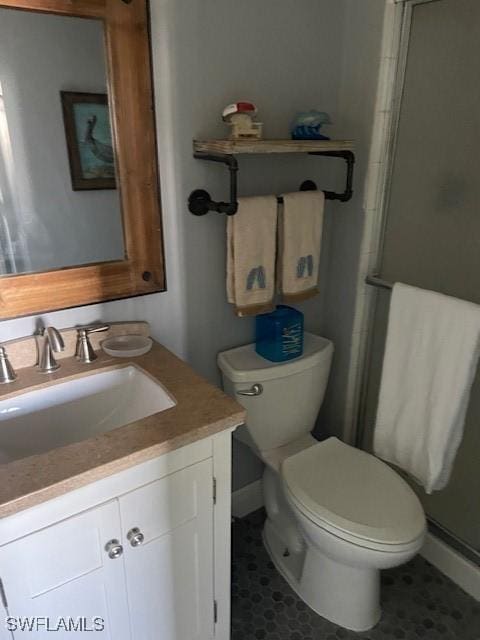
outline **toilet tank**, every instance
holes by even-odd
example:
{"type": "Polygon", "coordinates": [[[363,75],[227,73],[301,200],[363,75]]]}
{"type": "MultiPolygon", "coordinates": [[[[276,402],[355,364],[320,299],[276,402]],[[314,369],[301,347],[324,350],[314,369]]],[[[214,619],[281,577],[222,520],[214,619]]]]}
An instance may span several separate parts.
{"type": "Polygon", "coordinates": [[[304,351],[302,356],[283,363],[270,362],[256,353],[254,344],[250,344],[222,352],[218,355],[218,364],[222,374],[225,391],[243,405],[247,411],[246,426],[256,448],[261,451],[267,451],[284,445],[310,432],[313,428],[324,396],[329,374],[333,352],[333,343],[325,338],[305,332],[304,341],[304,351]],[[256,384],[262,387],[261,394],[251,396],[241,395],[238,391],[249,390],[256,384]]]}

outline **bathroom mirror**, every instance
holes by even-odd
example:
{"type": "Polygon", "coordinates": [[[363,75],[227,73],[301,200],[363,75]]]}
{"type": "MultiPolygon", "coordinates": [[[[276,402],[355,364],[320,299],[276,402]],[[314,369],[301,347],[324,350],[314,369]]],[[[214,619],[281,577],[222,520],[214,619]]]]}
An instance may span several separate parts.
{"type": "Polygon", "coordinates": [[[0,319],[164,290],[164,280],[150,61],[146,0],[0,0],[0,319]]]}

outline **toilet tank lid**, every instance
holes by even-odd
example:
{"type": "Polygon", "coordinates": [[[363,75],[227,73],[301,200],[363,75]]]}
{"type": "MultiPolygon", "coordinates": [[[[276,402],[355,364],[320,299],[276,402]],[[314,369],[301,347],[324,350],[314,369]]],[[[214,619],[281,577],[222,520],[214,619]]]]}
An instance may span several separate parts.
{"type": "Polygon", "coordinates": [[[262,381],[285,377],[304,371],[317,365],[324,360],[329,359],[333,351],[333,343],[329,340],[320,336],[305,332],[304,337],[304,350],[302,356],[285,362],[272,362],[264,358],[255,352],[255,344],[249,344],[219,353],[217,358],[218,366],[227,378],[233,382],[239,382],[262,381]]]}

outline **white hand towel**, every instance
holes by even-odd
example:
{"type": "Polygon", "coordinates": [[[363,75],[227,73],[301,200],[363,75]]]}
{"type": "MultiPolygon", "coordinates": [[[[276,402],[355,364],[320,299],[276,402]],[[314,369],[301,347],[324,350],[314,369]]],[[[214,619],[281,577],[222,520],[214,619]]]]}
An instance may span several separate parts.
{"type": "Polygon", "coordinates": [[[276,237],[277,229],[277,202],[275,196],[259,196],[261,197],[240,198],[237,214],[228,217],[227,224],[227,293],[228,301],[235,305],[235,313],[239,316],[256,315],[274,310],[276,237]]]}
{"type": "Polygon", "coordinates": [[[303,191],[283,195],[283,208],[280,213],[279,224],[279,246],[278,265],[279,287],[283,300],[288,303],[294,303],[310,298],[318,293],[318,281],[325,197],[323,191],[303,191]]]}
{"type": "Polygon", "coordinates": [[[374,439],[374,450],[377,455],[407,471],[416,481],[424,486],[427,493],[444,488],[448,483],[456,454],[462,438],[466,411],[479,356],[480,324],[480,306],[437,293],[395,283],[392,294],[374,439]]]}

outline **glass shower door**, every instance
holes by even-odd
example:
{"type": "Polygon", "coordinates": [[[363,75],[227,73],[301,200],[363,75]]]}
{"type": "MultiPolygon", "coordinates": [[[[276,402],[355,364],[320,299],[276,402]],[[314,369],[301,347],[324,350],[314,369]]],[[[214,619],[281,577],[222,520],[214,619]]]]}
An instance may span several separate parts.
{"type": "MultiPolygon", "coordinates": [[[[480,304],[480,37],[480,2],[476,0],[439,0],[413,6],[405,75],[392,173],[387,200],[384,241],[380,265],[380,277],[393,282],[398,281],[465,299],[480,304]]],[[[465,432],[449,485],[443,490],[429,496],[413,482],[429,518],[448,536],[449,540],[473,560],[480,560],[480,375],[477,371],[467,416],[465,432]]],[[[385,340],[390,293],[379,290],[371,335],[363,418],[362,440],[364,448],[371,448],[385,340]]]]}

